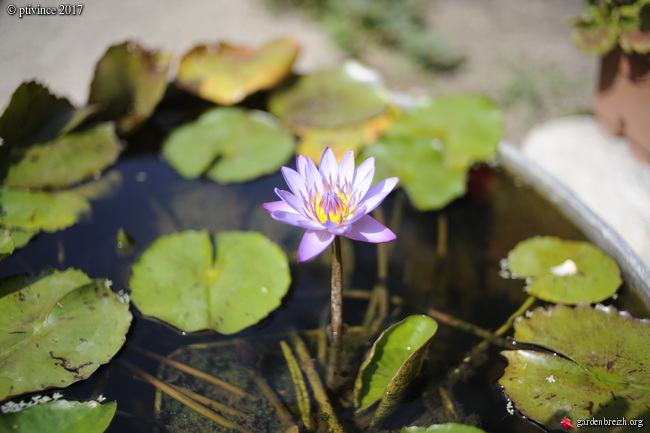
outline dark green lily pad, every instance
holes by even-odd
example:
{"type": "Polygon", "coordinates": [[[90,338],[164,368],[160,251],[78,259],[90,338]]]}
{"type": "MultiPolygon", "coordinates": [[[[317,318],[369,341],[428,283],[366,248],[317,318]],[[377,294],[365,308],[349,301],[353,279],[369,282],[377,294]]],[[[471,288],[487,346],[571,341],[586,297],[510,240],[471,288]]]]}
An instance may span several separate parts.
{"type": "Polygon", "coordinates": [[[10,278],[6,283],[9,287],[0,287],[0,293],[9,293],[0,298],[0,348],[0,400],[27,392],[43,390],[52,387],[64,387],[90,376],[100,365],[108,362],[124,343],[131,319],[128,303],[111,291],[106,280],[91,280],[81,271],[70,269],[62,272],[52,271],[35,280],[24,279],[22,288],[15,290],[19,280],[10,278]]]}
{"type": "Polygon", "coordinates": [[[456,198],[462,196],[466,191],[467,171],[451,169],[444,164],[444,157],[441,150],[442,143],[438,146],[431,138],[418,138],[394,136],[384,136],[374,145],[364,150],[361,160],[371,157],[376,157],[376,178],[399,177],[399,185],[404,188],[413,204],[421,211],[440,209],[456,198]]]}
{"type": "Polygon", "coordinates": [[[145,315],[161,319],[186,332],[210,329],[225,334],[233,334],[258,322],[279,306],[289,287],[290,277],[287,257],[281,249],[261,233],[232,231],[218,233],[213,240],[207,231],[185,231],[161,237],[148,248],[134,265],[130,282],[133,302],[145,315]]]}
{"type": "Polygon", "coordinates": [[[620,272],[616,262],[590,243],[565,240],[554,237],[540,237],[531,238],[521,242],[508,253],[507,267],[514,277],[528,280],[528,293],[544,301],[574,305],[580,303],[594,303],[602,301],[613,295],[621,284],[620,272]]]}
{"type": "Polygon", "coordinates": [[[90,88],[88,103],[100,106],[99,119],[116,121],[118,131],[122,133],[130,133],[149,117],[163,96],[168,84],[168,71],[171,58],[170,54],[154,51],[148,51],[135,42],[130,41],[110,47],[98,63],[95,72],[90,88]]]}
{"type": "Polygon", "coordinates": [[[114,163],[117,159],[121,150],[120,143],[114,131],[113,123],[106,123],[84,131],[68,134],[47,143],[31,146],[23,155],[20,160],[11,165],[4,182],[9,188],[59,188],[71,185],[89,178],[114,163]]]}
{"type": "Polygon", "coordinates": [[[275,90],[269,101],[269,111],[291,126],[318,128],[334,128],[358,124],[383,114],[388,110],[387,93],[377,73],[352,60],[336,68],[302,76],[291,86],[275,90]]]}
{"type": "Polygon", "coordinates": [[[225,183],[248,181],[277,171],[293,154],[295,147],[294,138],[283,129],[276,119],[260,111],[250,111],[239,108],[219,107],[206,112],[197,121],[182,126],[173,131],[163,145],[163,154],[169,162],[183,177],[191,179],[204,175],[215,181],[225,183]]]}
{"type": "Polygon", "coordinates": [[[33,232],[41,230],[48,232],[54,232],[68,227],[74,224],[82,214],[90,210],[90,205],[87,199],[78,193],[67,191],[62,191],[53,193],[0,189],[0,226],[11,229],[16,229],[29,232],[33,232]]]}
{"type": "Polygon", "coordinates": [[[37,404],[18,412],[0,415],[0,430],[7,432],[24,433],[103,433],[108,427],[116,412],[117,404],[113,402],[102,404],[95,401],[81,402],[61,400],[56,400],[45,403],[37,404]]]}
{"type": "Polygon", "coordinates": [[[425,428],[423,427],[404,427],[401,431],[401,433],[485,433],[485,431],[477,427],[465,425],[454,423],[448,423],[444,424],[433,425],[425,428]]]}
{"type": "Polygon", "coordinates": [[[426,356],[429,345],[437,330],[437,322],[429,317],[420,315],[406,317],[407,318],[393,325],[381,334],[374,344],[360,368],[354,387],[354,398],[357,411],[365,410],[380,400],[380,404],[373,418],[372,425],[378,424],[384,417],[391,413],[400,402],[409,385],[418,374],[426,356]]]}
{"type": "Polygon", "coordinates": [[[241,101],[249,95],[258,91],[272,88],[286,77],[291,71],[299,50],[299,45],[293,38],[281,38],[270,42],[258,49],[242,46],[234,46],[223,43],[216,46],[197,46],[183,56],[181,61],[177,77],[177,85],[204,99],[222,105],[233,105],[241,101]]]}
{"type": "MultiPolygon", "coordinates": [[[[647,367],[650,342],[650,321],[636,319],[624,312],[619,312],[613,307],[593,307],[582,305],[573,308],[562,305],[557,305],[548,309],[536,308],[529,317],[516,321],[514,337],[517,341],[536,344],[563,355],[567,358],[550,353],[527,350],[518,350],[501,352],[508,360],[508,366],[499,382],[520,412],[551,429],[559,429],[561,420],[565,415],[572,419],[588,419],[595,417],[637,419],[650,416],[650,373],[647,367]]],[[[609,426],[602,431],[616,431],[609,426]]]]}

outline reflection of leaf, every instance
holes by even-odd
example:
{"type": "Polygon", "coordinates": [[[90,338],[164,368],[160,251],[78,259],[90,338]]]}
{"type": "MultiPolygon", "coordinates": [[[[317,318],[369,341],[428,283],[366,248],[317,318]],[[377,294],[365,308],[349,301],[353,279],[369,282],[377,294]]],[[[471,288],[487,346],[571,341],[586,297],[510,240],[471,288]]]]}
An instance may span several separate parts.
{"type": "Polygon", "coordinates": [[[247,47],[239,47],[222,43],[217,46],[197,46],[190,51],[182,58],[179,68],[177,79],[177,85],[207,100],[223,105],[233,105],[241,101],[250,94],[273,87],[288,75],[296,58],[299,48],[298,43],[290,38],[281,38],[270,42],[257,50],[247,47]]]}
{"type": "MultiPolygon", "coordinates": [[[[102,364],[107,363],[124,343],[131,320],[128,303],[122,302],[110,289],[105,280],[92,281],[80,271],[68,270],[63,272],[55,271],[31,282],[25,281],[23,288],[0,298],[0,356],[0,399],[26,392],[65,386],[88,377],[102,364]]],[[[0,293],[12,290],[16,283],[15,279],[9,281],[11,289],[0,288],[0,293]]]]}
{"type": "Polygon", "coordinates": [[[26,433],[103,433],[107,428],[115,414],[117,406],[115,402],[101,404],[95,401],[82,402],[58,400],[46,403],[38,404],[18,412],[6,414],[0,417],[0,429],[7,432],[26,433]]]}
{"type": "Polygon", "coordinates": [[[5,185],[11,188],[61,188],[89,178],[115,162],[120,152],[120,143],[115,135],[112,123],[107,123],[85,131],[69,134],[47,143],[33,146],[26,150],[21,159],[10,167],[5,180],[5,185]]]}
{"type": "Polygon", "coordinates": [[[149,247],[133,267],[130,283],[133,301],[144,314],[161,319],[187,332],[209,329],[225,334],[232,334],[256,323],[278,307],[290,284],[290,278],[287,258],[278,246],[260,233],[252,232],[221,232],[214,237],[215,255],[211,238],[208,232],[185,231],[161,237],[149,247]]]}
{"type": "Polygon", "coordinates": [[[211,179],[222,183],[247,181],[276,171],[294,152],[294,138],[283,130],[274,118],[260,111],[249,111],[239,108],[229,108],[219,107],[206,112],[195,122],[181,126],[172,132],[163,145],[163,153],[172,166],[185,178],[195,178],[205,174],[211,179]]]}
{"type": "MultiPolygon", "coordinates": [[[[648,360],[647,350],[650,345],[650,321],[634,319],[628,313],[620,313],[612,307],[593,308],[583,305],[571,308],[560,304],[548,309],[538,308],[532,312],[532,316],[516,321],[514,338],[519,342],[533,343],[565,356],[569,359],[551,353],[526,350],[514,350],[501,353],[508,359],[508,366],[499,382],[522,413],[552,429],[559,428],[561,418],[568,414],[577,419],[586,419],[595,417],[634,419],[650,413],[650,372],[645,366],[648,360]]],[[[606,431],[615,431],[609,425],[606,431]]]]}
{"type": "Polygon", "coordinates": [[[12,229],[19,229],[25,231],[36,231],[41,230],[52,232],[63,229],[75,223],[82,214],[90,210],[89,202],[82,195],[68,191],[64,191],[52,193],[11,190],[0,189],[0,225],[12,229]]]}
{"type": "Polygon", "coordinates": [[[316,128],[336,128],[345,126],[356,125],[385,113],[388,109],[386,92],[376,72],[368,69],[358,63],[351,61],[339,67],[300,77],[292,86],[274,91],[269,102],[270,112],[289,125],[316,128]]]}
{"type": "Polygon", "coordinates": [[[519,243],[515,248],[508,253],[508,270],[518,278],[524,279],[529,278],[528,293],[545,301],[572,305],[580,303],[594,303],[602,301],[613,295],[621,284],[618,266],[615,261],[594,246],[586,242],[570,241],[557,238],[540,236],[528,239],[519,243]]]}
{"type": "Polygon", "coordinates": [[[149,117],[163,96],[167,86],[167,76],[171,55],[155,51],[145,50],[135,42],[126,42],[110,47],[98,63],[90,89],[88,104],[96,104],[101,107],[99,116],[103,119],[116,121],[118,130],[123,133],[128,133],[134,130],[145,120],[149,117]]]}
{"type": "Polygon", "coordinates": [[[425,428],[421,427],[404,427],[401,431],[401,433],[485,433],[485,431],[477,427],[453,423],[447,423],[443,424],[433,425],[425,428]]]}
{"type": "Polygon", "coordinates": [[[389,414],[401,400],[409,384],[417,375],[423,362],[430,343],[437,329],[437,323],[432,319],[426,316],[410,316],[389,328],[381,334],[372,347],[361,367],[354,388],[355,405],[358,411],[365,410],[381,399],[380,404],[373,419],[373,424],[380,422],[382,418],[389,414]]]}

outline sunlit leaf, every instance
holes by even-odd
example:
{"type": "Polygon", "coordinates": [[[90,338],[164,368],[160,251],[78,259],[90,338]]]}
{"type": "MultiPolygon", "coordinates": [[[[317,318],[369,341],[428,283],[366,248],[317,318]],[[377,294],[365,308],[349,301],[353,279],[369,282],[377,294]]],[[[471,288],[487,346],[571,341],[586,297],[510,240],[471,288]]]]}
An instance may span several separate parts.
{"type": "Polygon", "coordinates": [[[394,136],[386,136],[381,138],[379,142],[367,148],[362,154],[361,159],[376,157],[376,178],[385,178],[395,176],[400,179],[399,185],[404,188],[413,204],[420,210],[424,211],[438,209],[443,207],[454,199],[461,196],[466,192],[467,172],[451,169],[444,164],[442,152],[439,143],[429,138],[409,138],[394,136]]]}
{"type": "Polygon", "coordinates": [[[136,43],[129,41],[109,48],[102,58],[98,62],[90,89],[88,103],[100,106],[100,112],[99,117],[105,120],[115,120],[120,133],[129,133],[136,129],[142,122],[148,118],[164,95],[168,81],[168,71],[171,58],[170,54],[146,50],[136,43]]]}
{"type": "Polygon", "coordinates": [[[275,90],[269,101],[269,111],[290,126],[317,128],[335,128],[359,124],[383,114],[388,110],[387,93],[377,73],[352,60],[339,67],[303,76],[290,86],[275,90]]]}
{"type": "Polygon", "coordinates": [[[62,191],[53,193],[0,189],[0,226],[12,229],[17,229],[29,232],[43,230],[49,232],[58,231],[74,224],[82,214],[90,210],[90,203],[82,196],[74,192],[62,191]]]}
{"type": "Polygon", "coordinates": [[[0,400],[27,392],[65,386],[88,377],[102,364],[107,363],[123,345],[131,320],[129,305],[112,292],[106,280],[91,280],[81,271],[71,269],[63,272],[53,271],[35,280],[25,279],[23,287],[15,292],[16,279],[9,280],[10,289],[0,287],[0,292],[11,292],[0,299],[0,362],[0,400]]]}
{"type": "Polygon", "coordinates": [[[102,404],[95,401],[81,402],[61,400],[57,400],[35,405],[18,412],[0,415],[0,430],[5,432],[26,433],[103,433],[108,427],[116,412],[117,404],[113,402],[102,404]]]}
{"type": "Polygon", "coordinates": [[[161,319],[186,332],[211,329],[224,334],[232,334],[258,322],[279,306],[289,287],[290,279],[287,257],[278,246],[263,235],[255,232],[220,232],[212,239],[208,231],[186,231],[161,237],[148,248],[133,267],[130,283],[133,301],[143,314],[161,319]]]}
{"type": "Polygon", "coordinates": [[[528,239],[519,243],[515,248],[508,253],[507,268],[517,278],[528,279],[528,293],[545,301],[572,305],[580,303],[594,303],[602,301],[613,295],[621,284],[620,272],[616,262],[590,243],[565,240],[553,237],[539,237],[528,239]]]}
{"type": "Polygon", "coordinates": [[[182,126],[173,131],[163,145],[163,154],[172,166],[185,178],[194,178],[204,175],[213,180],[224,183],[248,181],[277,171],[293,154],[295,146],[293,137],[283,129],[273,117],[260,111],[251,111],[238,108],[217,107],[207,112],[196,121],[182,126]]]}
{"type": "MultiPolygon", "coordinates": [[[[613,419],[624,417],[629,420],[647,417],[650,413],[650,372],[645,366],[648,360],[647,350],[650,345],[650,321],[636,319],[611,307],[592,308],[583,304],[574,308],[558,305],[547,309],[536,308],[529,317],[516,321],[514,338],[519,342],[534,343],[567,357],[558,356],[552,353],[523,350],[501,352],[508,360],[508,366],[499,382],[518,410],[552,430],[560,428],[560,421],[565,416],[574,419],[606,418],[613,419]]],[[[601,431],[616,431],[611,425],[601,431]]]]}
{"type": "Polygon", "coordinates": [[[0,259],[1,259],[13,253],[15,249],[20,248],[27,244],[36,233],[37,232],[27,232],[19,230],[11,230],[0,227],[0,259]]]}
{"type": "Polygon", "coordinates": [[[270,42],[258,49],[242,46],[234,46],[223,43],[216,46],[197,46],[190,51],[182,58],[179,68],[177,79],[177,85],[195,94],[204,99],[223,105],[233,105],[241,101],[249,95],[258,91],[272,88],[287,76],[290,72],[299,50],[299,44],[292,38],[281,38],[270,42]]]}
{"type": "Polygon", "coordinates": [[[5,185],[11,188],[59,188],[71,185],[91,177],[115,162],[120,154],[120,143],[115,134],[113,124],[107,123],[90,129],[75,133],[68,134],[47,143],[31,146],[16,163],[12,164],[5,179],[5,185]]]}
{"type": "Polygon", "coordinates": [[[375,342],[362,364],[354,386],[354,398],[357,411],[365,410],[381,399],[381,401],[373,419],[372,423],[377,424],[400,403],[409,385],[418,374],[427,352],[430,343],[437,329],[437,322],[426,316],[410,316],[384,331],[375,342]]]}
{"type": "Polygon", "coordinates": [[[404,427],[401,431],[401,433],[485,433],[485,431],[477,427],[465,425],[454,423],[448,423],[444,424],[433,425],[428,427],[404,427]]]}

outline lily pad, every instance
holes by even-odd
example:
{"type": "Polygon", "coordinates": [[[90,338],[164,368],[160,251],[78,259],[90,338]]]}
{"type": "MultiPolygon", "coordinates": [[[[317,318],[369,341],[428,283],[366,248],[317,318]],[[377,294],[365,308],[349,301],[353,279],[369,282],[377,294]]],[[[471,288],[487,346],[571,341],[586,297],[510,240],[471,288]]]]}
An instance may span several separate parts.
{"type": "Polygon", "coordinates": [[[99,118],[116,121],[118,130],[122,133],[130,133],[139,127],[142,122],[148,118],[164,95],[168,82],[168,71],[171,59],[171,54],[154,51],[148,51],[136,43],[131,41],[110,47],[98,63],[95,72],[90,88],[88,104],[97,104],[100,108],[99,118]]]}
{"type": "Polygon", "coordinates": [[[373,419],[372,425],[379,423],[383,417],[392,412],[403,397],[409,385],[418,374],[426,356],[429,345],[437,330],[437,322],[429,317],[421,315],[408,317],[384,331],[375,342],[360,368],[354,387],[354,398],[357,411],[361,411],[367,409],[381,399],[381,401],[373,419]]]}
{"type": "Polygon", "coordinates": [[[17,230],[4,229],[0,227],[0,260],[5,257],[13,253],[15,249],[20,248],[27,244],[32,237],[37,233],[33,232],[28,232],[17,230]]]}
{"type": "Polygon", "coordinates": [[[130,282],[133,302],[145,315],[158,318],[186,332],[210,329],[225,334],[233,334],[258,322],[279,306],[289,287],[290,277],[287,257],[281,249],[261,233],[232,231],[218,233],[213,239],[207,231],[185,231],[161,237],[148,248],[134,265],[130,282]]]}
{"type": "Polygon", "coordinates": [[[8,432],[23,433],[103,433],[108,427],[116,412],[117,404],[113,402],[102,404],[95,401],[81,402],[61,400],[56,400],[45,403],[37,404],[18,412],[5,414],[0,417],[0,430],[8,432]]]}
{"type": "Polygon", "coordinates": [[[295,146],[293,137],[271,116],[260,111],[252,111],[239,108],[219,107],[206,112],[195,122],[183,125],[172,132],[163,145],[163,154],[172,166],[185,178],[191,179],[204,175],[215,181],[224,183],[248,181],[277,171],[290,157],[294,152],[295,146]]]}
{"type": "MultiPolygon", "coordinates": [[[[611,307],[593,308],[584,304],[573,308],[561,304],[547,309],[539,308],[533,311],[532,316],[516,321],[514,338],[519,342],[533,343],[563,355],[529,350],[518,350],[501,352],[508,360],[508,366],[499,382],[515,405],[524,415],[541,423],[550,429],[559,429],[562,417],[567,416],[572,419],[609,418],[637,419],[650,416],[650,373],[646,367],[648,360],[647,349],[650,345],[650,321],[636,319],[611,307]]],[[[616,430],[609,426],[603,430],[610,432],[616,430]]]]}
{"type": "Polygon", "coordinates": [[[112,123],[106,123],[84,131],[68,134],[44,144],[31,146],[22,156],[19,161],[11,165],[4,182],[9,188],[59,188],[71,185],[91,177],[115,162],[121,150],[119,141],[114,132],[114,127],[112,123]]]}
{"type": "Polygon", "coordinates": [[[269,111],[291,127],[334,128],[358,124],[386,113],[388,109],[387,91],[383,86],[377,73],[354,61],[349,61],[338,67],[300,77],[293,85],[275,90],[269,101],[269,111]]]}
{"type": "Polygon", "coordinates": [[[360,159],[375,157],[376,161],[376,178],[384,178],[396,176],[400,179],[399,185],[404,188],[413,204],[421,211],[434,210],[442,208],[454,199],[460,197],[466,192],[467,172],[450,168],[445,165],[440,142],[427,138],[417,138],[393,136],[384,136],[375,144],[365,149],[360,159]]]}
{"type": "Polygon", "coordinates": [[[0,189],[0,225],[6,228],[32,232],[42,230],[48,232],[54,232],[68,227],[74,224],[82,214],[90,210],[90,205],[87,199],[80,194],[69,191],[62,191],[53,193],[0,189]]]}
{"type": "Polygon", "coordinates": [[[401,431],[401,433],[485,433],[485,431],[477,427],[465,425],[454,423],[448,423],[444,424],[433,425],[425,428],[421,427],[404,427],[401,431]]]}
{"type": "Polygon", "coordinates": [[[515,278],[528,279],[528,293],[544,301],[574,305],[580,303],[594,303],[602,301],[613,295],[621,284],[620,272],[616,262],[590,243],[566,240],[554,237],[540,237],[531,238],[521,242],[508,253],[507,266],[515,278]]]}
{"type": "Polygon", "coordinates": [[[110,288],[106,280],[91,280],[81,271],[70,269],[62,272],[52,271],[33,281],[25,279],[22,289],[14,290],[17,283],[16,278],[8,281],[9,288],[0,288],[0,293],[11,292],[0,299],[0,352],[0,400],[27,392],[42,390],[52,387],[64,387],[90,376],[100,365],[108,362],[123,345],[131,320],[128,303],[123,302],[110,288]]]}
{"type": "Polygon", "coordinates": [[[223,43],[216,46],[197,46],[187,53],[181,60],[177,77],[177,85],[204,99],[222,105],[233,105],[241,101],[249,95],[258,91],[272,88],[286,77],[291,71],[299,50],[299,44],[292,38],[281,38],[268,43],[257,50],[243,46],[235,46],[223,43]]]}

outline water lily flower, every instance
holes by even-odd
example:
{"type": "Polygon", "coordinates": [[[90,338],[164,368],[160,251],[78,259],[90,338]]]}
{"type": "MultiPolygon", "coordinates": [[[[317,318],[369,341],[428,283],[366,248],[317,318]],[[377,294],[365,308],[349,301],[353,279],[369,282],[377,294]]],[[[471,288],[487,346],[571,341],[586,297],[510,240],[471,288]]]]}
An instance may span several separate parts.
{"type": "Polygon", "coordinates": [[[320,254],[339,235],[355,240],[374,243],[388,242],[396,238],[395,234],[368,214],[375,209],[394,188],[399,179],[394,177],[383,180],[370,187],[375,173],[374,158],[369,158],[355,170],[354,156],[352,151],[346,152],[339,165],[332,150],[328,146],[322,155],[319,168],[307,157],[298,154],[296,162],[297,171],[287,167],[282,167],[282,174],[291,192],[275,188],[280,201],[264,203],[263,208],[270,212],[272,217],[279,221],[306,229],[297,252],[298,262],[305,262],[320,254]]]}

